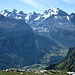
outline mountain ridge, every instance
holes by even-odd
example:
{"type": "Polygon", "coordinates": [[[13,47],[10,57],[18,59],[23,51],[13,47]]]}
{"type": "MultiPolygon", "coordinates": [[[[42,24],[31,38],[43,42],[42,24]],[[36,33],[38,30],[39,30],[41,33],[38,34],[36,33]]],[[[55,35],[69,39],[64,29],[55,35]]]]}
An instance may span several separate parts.
{"type": "Polygon", "coordinates": [[[34,15],[34,14],[37,14],[39,16],[33,18],[34,20],[40,16],[42,20],[43,18],[45,19],[51,16],[51,15],[57,15],[58,13],[59,15],[69,15],[65,12],[59,9],[60,8],[52,7],[52,8],[45,10],[43,14],[37,13],[36,12],[32,12],[27,14],[22,11],[19,11],[15,9],[12,9],[12,10],[2,10],[2,11],[0,11],[0,14],[4,15],[6,17],[14,16],[10,18],[23,19],[22,17],[21,14],[25,14],[23,15],[24,18],[24,20],[27,16],[30,17],[30,16],[28,16],[29,14],[34,15]],[[20,16],[21,18],[18,18],[20,16]],[[11,15],[9,16],[9,15],[11,15]],[[24,16],[24,15],[26,15],[24,16]],[[15,16],[17,16],[15,17],[15,16]],[[61,11],[61,12],[60,12],[61,11]],[[21,13],[20,12],[21,12],[21,13]],[[62,13],[61,12],[62,12],[62,13]],[[61,13],[61,14],[60,13],[61,13]]]}

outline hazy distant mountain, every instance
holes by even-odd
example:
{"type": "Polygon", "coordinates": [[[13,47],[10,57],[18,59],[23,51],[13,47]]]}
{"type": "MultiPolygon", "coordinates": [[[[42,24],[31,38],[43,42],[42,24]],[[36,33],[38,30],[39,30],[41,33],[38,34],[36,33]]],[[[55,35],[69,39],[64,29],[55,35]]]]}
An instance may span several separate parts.
{"type": "Polygon", "coordinates": [[[64,70],[71,71],[75,71],[75,48],[70,48],[64,61],[63,61],[59,63],[54,65],[50,65],[50,66],[46,68],[47,70],[52,69],[64,70]]]}

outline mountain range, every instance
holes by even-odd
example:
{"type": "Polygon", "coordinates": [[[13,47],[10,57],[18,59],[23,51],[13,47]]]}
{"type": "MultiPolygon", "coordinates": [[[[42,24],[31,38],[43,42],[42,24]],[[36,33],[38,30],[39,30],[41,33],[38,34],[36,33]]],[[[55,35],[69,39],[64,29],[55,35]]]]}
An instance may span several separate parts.
{"type": "Polygon", "coordinates": [[[34,12],[29,13],[29,14],[24,13],[23,11],[19,11],[15,9],[11,10],[12,11],[4,10],[0,11],[0,14],[4,15],[6,17],[17,19],[21,19],[25,21],[25,22],[29,24],[35,33],[43,35],[48,37],[49,38],[50,38],[59,43],[68,48],[70,47],[74,47],[75,43],[75,14],[73,13],[69,14],[62,10],[58,8],[53,7],[53,8],[45,10],[43,14],[38,13],[34,12]]]}
{"type": "Polygon", "coordinates": [[[60,61],[66,56],[67,50],[70,46],[71,47],[75,46],[75,15],[74,13],[70,14],[67,13],[58,8],[54,8],[53,6],[53,8],[45,10],[46,11],[42,14],[34,12],[27,14],[22,11],[17,11],[19,10],[14,9],[10,11],[8,10],[4,10],[0,11],[0,55],[0,64],[1,68],[0,69],[3,69],[13,67],[18,67],[22,68],[22,67],[31,65],[36,64],[45,64],[47,65],[59,62],[60,61]],[[8,60],[10,61],[5,61],[8,60]]]}
{"type": "Polygon", "coordinates": [[[13,67],[18,68],[22,68],[22,67],[31,65],[36,64],[46,64],[46,65],[50,63],[55,63],[54,61],[58,62],[62,57],[64,57],[65,54],[66,56],[65,50],[66,49],[59,44],[51,39],[47,37],[45,37],[41,35],[35,34],[32,29],[29,25],[30,24],[25,23],[25,21],[21,20],[12,19],[7,17],[5,17],[2,15],[0,15],[0,69],[4,69],[13,67]],[[51,58],[51,62],[50,60],[51,58]],[[56,58],[57,57],[59,58],[56,58]]]}

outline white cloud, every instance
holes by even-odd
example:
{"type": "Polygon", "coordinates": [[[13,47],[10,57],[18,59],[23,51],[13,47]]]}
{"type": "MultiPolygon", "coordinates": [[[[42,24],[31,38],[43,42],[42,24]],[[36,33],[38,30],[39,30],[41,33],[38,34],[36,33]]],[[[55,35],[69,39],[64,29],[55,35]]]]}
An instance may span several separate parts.
{"type": "Polygon", "coordinates": [[[25,3],[34,7],[40,9],[42,9],[44,6],[36,0],[19,0],[22,1],[24,3],[25,3]]]}
{"type": "Polygon", "coordinates": [[[70,4],[74,4],[75,2],[75,0],[62,0],[62,1],[70,4]]]}
{"type": "Polygon", "coordinates": [[[69,0],[61,0],[67,3],[69,3],[69,0]]]}

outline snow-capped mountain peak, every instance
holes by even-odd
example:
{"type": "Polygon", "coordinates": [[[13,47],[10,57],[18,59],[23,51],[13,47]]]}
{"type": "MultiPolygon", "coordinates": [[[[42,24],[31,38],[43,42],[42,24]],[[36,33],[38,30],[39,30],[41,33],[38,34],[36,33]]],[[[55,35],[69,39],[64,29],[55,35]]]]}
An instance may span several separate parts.
{"type": "Polygon", "coordinates": [[[10,13],[9,12],[8,10],[2,10],[1,12],[0,10],[0,14],[4,15],[6,17],[5,13],[6,14],[10,13]]]}
{"type": "Polygon", "coordinates": [[[51,16],[52,15],[57,15],[59,11],[59,9],[54,7],[53,8],[45,10],[45,11],[42,17],[44,17],[44,19],[45,19],[51,16]]]}
{"type": "Polygon", "coordinates": [[[13,9],[8,11],[13,12],[19,11],[15,9],[13,9]]]}
{"type": "Polygon", "coordinates": [[[34,11],[30,13],[29,14],[33,15],[37,13],[34,11]]]}
{"type": "MultiPolygon", "coordinates": [[[[63,29],[64,25],[66,26],[70,24],[71,26],[71,21],[72,21],[74,25],[75,23],[72,19],[74,19],[75,17],[74,15],[71,15],[71,16],[67,14],[67,13],[63,11],[58,8],[52,7],[54,8],[52,8],[45,10],[46,11],[42,14],[34,12],[29,13],[27,14],[22,11],[19,11],[15,9],[11,10],[12,11],[4,10],[0,11],[0,14],[4,15],[6,17],[17,19],[21,19],[28,23],[28,25],[29,23],[31,27],[34,28],[39,27],[37,28],[39,31],[40,27],[44,27],[40,29],[44,29],[46,27],[48,26],[47,25],[52,25],[53,28],[52,22],[53,24],[55,21],[55,26],[60,27],[62,27],[63,29]]],[[[48,27],[49,28],[51,26],[48,27]]]]}
{"type": "Polygon", "coordinates": [[[30,20],[34,20],[41,14],[34,12],[32,12],[28,14],[27,15],[25,18],[25,20],[29,21],[30,20]]]}
{"type": "Polygon", "coordinates": [[[46,14],[50,13],[50,15],[53,15],[54,14],[55,15],[56,13],[57,15],[59,11],[58,8],[53,7],[53,8],[45,10],[44,14],[46,14]]]}
{"type": "Polygon", "coordinates": [[[51,7],[51,12],[52,10],[51,14],[58,14],[59,11],[58,8],[53,7],[52,9],[51,7]]]}
{"type": "Polygon", "coordinates": [[[27,14],[26,15],[23,11],[15,10],[17,9],[13,9],[11,10],[4,10],[0,11],[0,14],[5,15],[3,16],[8,17],[16,19],[24,19],[25,18],[27,14]]]}

